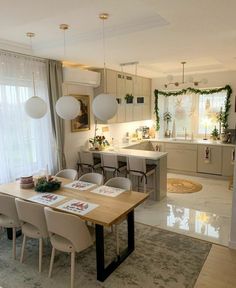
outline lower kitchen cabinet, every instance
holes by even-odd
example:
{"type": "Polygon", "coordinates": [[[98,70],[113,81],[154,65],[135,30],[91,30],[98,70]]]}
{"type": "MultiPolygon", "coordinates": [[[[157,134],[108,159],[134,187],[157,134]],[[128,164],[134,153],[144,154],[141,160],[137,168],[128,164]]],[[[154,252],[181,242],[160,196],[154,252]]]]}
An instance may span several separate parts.
{"type": "Polygon", "coordinates": [[[225,176],[232,176],[234,172],[235,153],[235,148],[233,147],[223,147],[223,156],[222,171],[222,175],[225,176]]]}
{"type": "Polygon", "coordinates": [[[169,143],[165,145],[165,150],[168,154],[167,159],[167,168],[169,169],[186,171],[191,172],[196,172],[197,170],[197,145],[191,145],[185,144],[181,145],[169,143]]]}
{"type": "Polygon", "coordinates": [[[198,167],[197,171],[201,173],[215,174],[220,175],[222,174],[222,147],[220,147],[212,145],[198,145],[198,167]],[[206,150],[209,150],[208,155],[208,159],[206,159],[206,150]]]}

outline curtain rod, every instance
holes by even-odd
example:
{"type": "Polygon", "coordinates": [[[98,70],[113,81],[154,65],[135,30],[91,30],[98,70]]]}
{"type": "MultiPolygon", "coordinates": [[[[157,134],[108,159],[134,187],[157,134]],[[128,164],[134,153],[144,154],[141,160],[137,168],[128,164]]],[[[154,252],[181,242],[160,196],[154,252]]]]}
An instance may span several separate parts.
{"type": "Polygon", "coordinates": [[[37,56],[33,56],[31,55],[18,52],[17,52],[10,50],[0,49],[0,52],[8,53],[24,56],[26,56],[30,58],[36,58],[34,59],[45,60],[43,61],[48,60],[54,60],[56,61],[63,62],[58,60],[46,58],[37,56]]]}

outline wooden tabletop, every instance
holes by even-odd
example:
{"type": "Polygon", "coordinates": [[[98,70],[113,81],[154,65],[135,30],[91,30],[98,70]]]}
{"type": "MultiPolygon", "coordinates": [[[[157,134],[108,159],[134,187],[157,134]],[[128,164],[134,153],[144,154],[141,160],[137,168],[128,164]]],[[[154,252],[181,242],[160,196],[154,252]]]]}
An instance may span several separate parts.
{"type": "MultiPolygon", "coordinates": [[[[86,191],[79,191],[61,187],[61,189],[56,191],[55,194],[60,195],[66,196],[66,198],[60,202],[50,206],[57,209],[56,207],[72,199],[76,199],[100,205],[98,207],[88,213],[84,215],[80,215],[81,218],[96,224],[100,224],[104,226],[110,226],[115,223],[121,218],[127,214],[147,199],[149,195],[141,192],[127,191],[122,193],[116,197],[105,196],[93,193],[88,190],[86,191]]],[[[11,183],[0,185],[0,193],[6,194],[26,200],[28,200],[33,196],[38,194],[34,189],[21,189],[19,181],[11,183]]],[[[62,182],[62,186],[73,181],[62,178],[57,178],[62,182]]]]}

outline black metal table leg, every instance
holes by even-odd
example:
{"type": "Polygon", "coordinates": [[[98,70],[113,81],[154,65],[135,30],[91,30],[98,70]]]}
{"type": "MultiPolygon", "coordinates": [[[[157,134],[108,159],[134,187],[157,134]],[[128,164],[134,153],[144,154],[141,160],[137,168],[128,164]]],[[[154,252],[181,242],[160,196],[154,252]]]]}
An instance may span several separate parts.
{"type": "Polygon", "coordinates": [[[106,267],[105,266],[104,244],[104,229],[102,225],[96,224],[95,228],[96,230],[96,252],[97,274],[97,280],[101,281],[103,282],[121,263],[133,252],[135,247],[134,226],[134,211],[130,211],[127,216],[128,232],[128,246],[125,250],[121,252],[119,257],[114,260],[106,267]]]}
{"type": "MultiPolygon", "coordinates": [[[[13,238],[13,229],[11,228],[7,228],[7,236],[9,240],[12,240],[13,238]]],[[[16,231],[16,237],[18,237],[22,235],[22,234],[21,230],[17,230],[19,231],[16,231]]]]}

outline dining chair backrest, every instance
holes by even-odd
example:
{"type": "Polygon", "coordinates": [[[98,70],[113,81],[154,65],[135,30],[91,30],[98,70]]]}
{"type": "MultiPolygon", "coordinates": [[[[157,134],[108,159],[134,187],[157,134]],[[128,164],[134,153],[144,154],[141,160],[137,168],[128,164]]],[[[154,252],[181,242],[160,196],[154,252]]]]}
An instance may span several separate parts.
{"type": "Polygon", "coordinates": [[[116,187],[114,188],[119,188],[130,191],[132,188],[132,183],[130,179],[123,177],[116,177],[109,179],[105,184],[105,186],[116,187]]]}
{"type": "Polygon", "coordinates": [[[118,163],[118,159],[117,155],[107,154],[101,154],[101,159],[102,167],[106,166],[104,167],[117,168],[115,169],[119,168],[118,163]]]}
{"type": "Polygon", "coordinates": [[[22,200],[22,199],[17,198],[15,199],[17,211],[19,218],[23,223],[23,224],[26,223],[30,224],[35,227],[39,231],[43,238],[47,238],[48,237],[48,233],[45,216],[44,211],[44,207],[41,205],[27,201],[22,200]]]}
{"type": "Polygon", "coordinates": [[[94,165],[93,153],[86,151],[80,151],[79,154],[79,161],[81,164],[90,165],[94,165]]]}
{"type": "Polygon", "coordinates": [[[145,159],[136,157],[129,157],[127,158],[128,160],[128,170],[130,170],[138,172],[146,173],[146,163],[145,159]]]}
{"type": "Polygon", "coordinates": [[[20,226],[20,222],[17,211],[15,202],[15,198],[7,195],[1,194],[0,195],[0,215],[2,215],[6,216],[14,222],[12,224],[17,227],[18,226],[20,226]]]}
{"type": "Polygon", "coordinates": [[[77,171],[74,169],[65,169],[60,171],[54,176],[65,178],[72,180],[76,180],[77,178],[77,171]]]}
{"type": "Polygon", "coordinates": [[[81,181],[83,181],[93,183],[98,185],[102,185],[103,183],[103,175],[98,173],[88,173],[83,175],[78,179],[81,181]]]}
{"type": "Polygon", "coordinates": [[[62,212],[54,210],[48,207],[44,208],[45,213],[48,230],[50,236],[57,235],[62,237],[70,241],[75,248],[76,251],[79,252],[87,248],[92,245],[93,241],[90,233],[84,221],[77,216],[62,212]]]}

